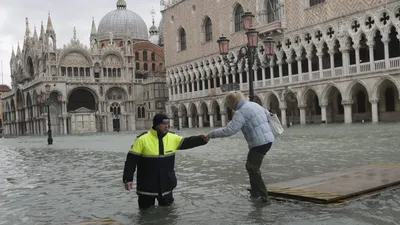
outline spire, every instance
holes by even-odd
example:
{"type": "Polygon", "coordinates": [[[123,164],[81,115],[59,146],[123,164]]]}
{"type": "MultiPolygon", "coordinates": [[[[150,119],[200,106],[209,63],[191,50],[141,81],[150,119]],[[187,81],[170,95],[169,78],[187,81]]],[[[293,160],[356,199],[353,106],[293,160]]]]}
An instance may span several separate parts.
{"type": "Polygon", "coordinates": [[[76,31],[76,27],[74,27],[73,30],[73,40],[77,40],[76,31]]]}
{"type": "Polygon", "coordinates": [[[42,40],[44,39],[44,33],[45,35],[44,28],[43,21],[41,21],[41,28],[40,35],[39,39],[42,40]]]}
{"type": "Polygon", "coordinates": [[[118,0],[116,4],[117,5],[117,9],[126,9],[127,8],[127,4],[126,4],[125,0],[118,0]]]}
{"type": "Polygon", "coordinates": [[[12,49],[11,59],[15,59],[15,54],[13,46],[12,49]]]}
{"type": "Polygon", "coordinates": [[[26,38],[29,38],[30,33],[29,24],[28,18],[26,16],[26,33],[25,34],[26,38]]]}
{"type": "Polygon", "coordinates": [[[48,15],[47,28],[46,33],[53,33],[54,31],[51,18],[50,13],[48,15]]]}
{"type": "Polygon", "coordinates": [[[34,35],[33,36],[35,41],[39,40],[38,39],[37,31],[36,30],[36,26],[34,26],[34,35]]]}
{"type": "Polygon", "coordinates": [[[21,53],[19,42],[18,41],[17,50],[17,55],[18,57],[21,53]]]}
{"type": "Polygon", "coordinates": [[[93,16],[92,21],[91,36],[98,34],[97,33],[96,25],[95,24],[94,18],[93,16]]]}

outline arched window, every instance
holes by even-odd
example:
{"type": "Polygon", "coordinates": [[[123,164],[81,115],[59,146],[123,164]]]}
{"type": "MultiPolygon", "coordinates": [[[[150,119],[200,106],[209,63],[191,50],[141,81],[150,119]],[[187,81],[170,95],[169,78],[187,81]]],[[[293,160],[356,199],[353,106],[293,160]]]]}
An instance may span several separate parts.
{"type": "Polygon", "coordinates": [[[136,70],[140,70],[140,63],[138,62],[136,62],[136,66],[135,64],[136,70]]]}
{"type": "Polygon", "coordinates": [[[186,50],[187,47],[186,42],[186,34],[185,29],[181,28],[179,32],[180,49],[181,51],[186,50]]]}
{"type": "Polygon", "coordinates": [[[145,118],[145,114],[146,116],[145,111],[145,107],[141,107],[141,110],[142,118],[145,118]]]}
{"type": "Polygon", "coordinates": [[[144,71],[148,71],[148,64],[146,63],[144,63],[143,66],[144,71]]]}
{"type": "Polygon", "coordinates": [[[205,41],[207,42],[212,41],[212,22],[210,18],[208,16],[205,20],[204,26],[205,32],[205,41]]]}
{"type": "Polygon", "coordinates": [[[148,58],[147,51],[143,51],[143,61],[148,61],[148,58]]]}
{"type": "Polygon", "coordinates": [[[154,63],[152,63],[152,71],[155,72],[156,70],[156,64],[154,63]]]}
{"type": "Polygon", "coordinates": [[[136,61],[140,60],[139,57],[139,52],[135,52],[135,59],[136,61]]]}
{"type": "Polygon", "coordinates": [[[138,106],[137,111],[138,118],[142,118],[141,109],[141,107],[139,107],[138,106]]]}
{"type": "Polygon", "coordinates": [[[151,59],[152,61],[156,61],[155,53],[153,51],[151,54],[151,59]]]}
{"type": "Polygon", "coordinates": [[[235,17],[234,18],[235,28],[235,32],[237,32],[244,29],[242,21],[242,18],[241,18],[244,13],[243,7],[241,5],[237,5],[237,6],[234,12],[235,17]]]}

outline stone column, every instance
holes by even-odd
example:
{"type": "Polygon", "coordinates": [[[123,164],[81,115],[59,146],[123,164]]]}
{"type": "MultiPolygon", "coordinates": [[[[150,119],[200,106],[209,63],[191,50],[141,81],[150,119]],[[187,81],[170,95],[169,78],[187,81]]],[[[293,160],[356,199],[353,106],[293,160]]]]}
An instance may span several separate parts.
{"type": "Polygon", "coordinates": [[[187,115],[188,119],[188,124],[189,122],[188,126],[189,128],[193,128],[193,118],[191,114],[189,114],[187,115]]]}
{"type": "MultiPolygon", "coordinates": [[[[390,68],[389,53],[389,37],[383,37],[382,40],[382,41],[384,44],[384,53],[385,59],[384,57],[385,61],[385,68],[390,68]]],[[[384,36],[386,35],[382,35],[384,36]]]]}
{"type": "Polygon", "coordinates": [[[288,65],[288,71],[289,83],[292,83],[292,62],[293,62],[292,58],[287,59],[286,61],[288,65]]]}
{"type": "Polygon", "coordinates": [[[271,62],[269,67],[270,71],[270,74],[271,86],[274,86],[274,74],[272,62],[271,62]]]}
{"type": "Polygon", "coordinates": [[[335,51],[333,46],[332,49],[331,48],[328,52],[330,56],[330,61],[331,71],[331,75],[332,77],[335,76],[335,68],[334,61],[334,57],[335,51]]]}
{"type": "Polygon", "coordinates": [[[354,102],[353,100],[344,100],[343,102],[342,100],[342,105],[344,106],[345,122],[347,124],[351,124],[352,122],[352,106],[354,102]]]}
{"type": "Polygon", "coordinates": [[[299,105],[298,107],[300,111],[300,124],[306,124],[306,105],[299,105]]]}
{"type": "Polygon", "coordinates": [[[279,67],[279,83],[282,84],[283,84],[283,76],[282,65],[282,61],[278,61],[277,63],[279,67]]]}
{"type": "Polygon", "coordinates": [[[227,122],[226,124],[226,113],[224,112],[220,112],[221,116],[221,125],[222,127],[226,126],[227,122]]]}
{"type": "Polygon", "coordinates": [[[298,66],[298,81],[302,81],[302,64],[301,62],[302,58],[301,56],[297,56],[296,58],[298,66]]]}
{"type": "Polygon", "coordinates": [[[214,128],[215,127],[214,122],[214,114],[209,114],[210,126],[212,128],[214,128]]]}
{"type": "Polygon", "coordinates": [[[308,66],[309,80],[312,80],[312,55],[311,53],[307,53],[306,57],[307,57],[308,62],[308,66]]]}
{"type": "Polygon", "coordinates": [[[379,99],[370,99],[371,106],[372,116],[372,122],[375,123],[379,122],[379,116],[378,107],[379,99]]]}
{"type": "Polygon", "coordinates": [[[321,110],[321,123],[327,123],[327,108],[328,104],[326,103],[322,103],[320,104],[321,110]]]}
{"type": "Polygon", "coordinates": [[[356,72],[359,73],[360,73],[360,50],[359,52],[360,48],[360,45],[358,44],[354,44],[353,47],[355,50],[356,66],[356,72]]]}
{"type": "Polygon", "coordinates": [[[179,126],[178,124],[179,128],[181,128],[183,127],[183,119],[182,115],[179,115],[178,119],[179,117],[179,126]]]}
{"type": "Polygon", "coordinates": [[[342,61],[343,67],[342,65],[343,71],[343,75],[345,75],[349,74],[349,67],[350,63],[349,56],[349,49],[347,48],[343,48],[341,49],[342,53],[342,61]]]}
{"type": "Polygon", "coordinates": [[[324,78],[323,77],[323,58],[324,52],[323,54],[322,49],[320,50],[319,48],[319,52],[318,50],[317,54],[319,62],[319,67],[320,79],[324,78]]]}
{"type": "Polygon", "coordinates": [[[64,134],[67,135],[67,117],[63,117],[63,122],[64,130],[64,134]]]}
{"type": "Polygon", "coordinates": [[[367,45],[369,46],[369,56],[371,71],[374,71],[375,70],[374,57],[374,48],[375,42],[373,41],[368,41],[367,45]]]}
{"type": "Polygon", "coordinates": [[[266,86],[266,70],[265,72],[266,68],[267,67],[262,66],[264,67],[260,67],[262,68],[262,85],[263,87],[266,86]]]}
{"type": "Polygon", "coordinates": [[[282,108],[280,108],[281,110],[281,122],[282,126],[288,125],[287,124],[288,122],[286,116],[287,118],[286,113],[286,107],[282,108]]]}
{"type": "Polygon", "coordinates": [[[203,128],[204,127],[203,116],[204,115],[200,114],[198,115],[199,119],[199,128],[203,128]]]}

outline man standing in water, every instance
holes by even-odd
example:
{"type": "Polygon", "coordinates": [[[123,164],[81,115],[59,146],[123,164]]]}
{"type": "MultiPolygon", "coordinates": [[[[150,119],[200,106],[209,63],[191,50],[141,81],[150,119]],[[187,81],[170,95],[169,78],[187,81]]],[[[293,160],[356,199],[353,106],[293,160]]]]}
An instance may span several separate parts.
{"type": "Polygon", "coordinates": [[[168,130],[169,120],[165,114],[156,114],[153,119],[153,125],[150,130],[138,136],[131,147],[126,159],[123,175],[123,180],[126,190],[131,190],[133,187],[133,181],[134,173],[137,167],[137,184],[136,191],[138,195],[138,203],[140,209],[147,209],[155,204],[155,198],[160,206],[168,206],[172,204],[174,200],[172,191],[177,185],[177,181],[174,170],[175,156],[176,150],[180,150],[192,148],[199,146],[204,145],[208,142],[208,138],[204,135],[194,136],[184,138],[171,132],[168,130]]]}
{"type": "Polygon", "coordinates": [[[247,158],[246,167],[250,180],[251,189],[250,191],[252,199],[259,199],[263,202],[269,203],[267,189],[261,175],[260,168],[264,157],[271,147],[275,138],[271,130],[267,116],[270,112],[254,102],[247,101],[244,96],[240,91],[230,91],[226,97],[226,106],[234,110],[235,112],[231,121],[225,127],[209,131],[207,135],[209,139],[227,137],[233,135],[241,130],[247,142],[249,150],[247,158]]]}

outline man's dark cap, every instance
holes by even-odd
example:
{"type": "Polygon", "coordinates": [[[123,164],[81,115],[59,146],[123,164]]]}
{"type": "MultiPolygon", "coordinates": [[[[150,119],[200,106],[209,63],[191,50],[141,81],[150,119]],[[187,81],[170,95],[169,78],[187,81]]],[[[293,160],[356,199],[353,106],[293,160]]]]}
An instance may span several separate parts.
{"type": "Polygon", "coordinates": [[[155,127],[162,123],[169,123],[169,119],[167,115],[162,113],[160,113],[156,114],[153,118],[153,126],[155,127]]]}

